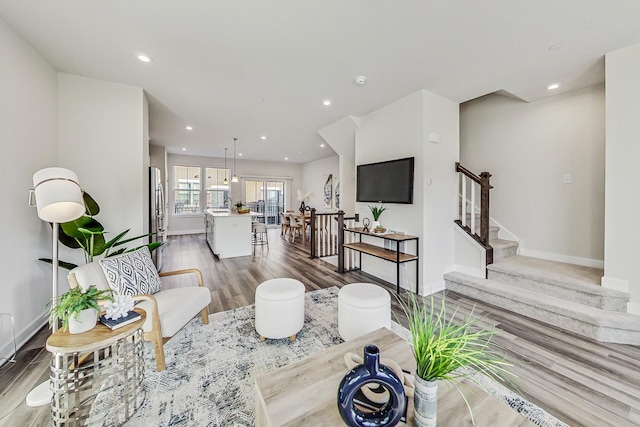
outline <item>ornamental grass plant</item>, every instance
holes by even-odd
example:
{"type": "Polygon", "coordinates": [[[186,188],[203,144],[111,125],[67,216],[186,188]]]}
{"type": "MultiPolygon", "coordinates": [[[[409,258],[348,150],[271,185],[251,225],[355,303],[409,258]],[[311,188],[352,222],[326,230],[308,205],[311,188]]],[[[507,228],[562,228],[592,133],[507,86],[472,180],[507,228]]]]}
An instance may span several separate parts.
{"type": "Polygon", "coordinates": [[[483,329],[473,316],[475,305],[468,316],[458,316],[458,305],[452,313],[447,312],[444,294],[439,306],[434,301],[433,295],[429,300],[409,293],[407,303],[398,298],[408,320],[410,334],[408,338],[417,366],[416,375],[426,381],[444,380],[454,385],[465,401],[473,421],[473,416],[470,405],[456,380],[466,378],[478,385],[482,389],[486,389],[475,376],[476,372],[484,375],[494,381],[510,382],[516,376],[508,370],[513,365],[504,359],[499,347],[492,340],[496,329],[483,329]]]}

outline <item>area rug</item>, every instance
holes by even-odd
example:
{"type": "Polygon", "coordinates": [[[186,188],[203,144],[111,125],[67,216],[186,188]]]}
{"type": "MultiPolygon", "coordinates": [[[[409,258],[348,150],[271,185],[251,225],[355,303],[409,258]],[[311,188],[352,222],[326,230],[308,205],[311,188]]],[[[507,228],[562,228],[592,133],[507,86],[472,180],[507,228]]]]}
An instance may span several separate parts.
{"type": "MultiPolygon", "coordinates": [[[[254,378],[342,342],[337,329],[337,286],[328,289],[310,292],[305,295],[305,324],[294,342],[285,339],[260,342],[254,328],[254,306],[249,306],[211,315],[209,325],[202,325],[199,318],[194,319],[170,340],[165,346],[167,369],[161,372],[156,372],[152,349],[147,347],[145,380],[146,400],[126,425],[131,426],[253,426],[255,406],[254,389],[254,378]]],[[[563,423],[505,388],[490,382],[487,387],[489,391],[540,426],[565,427],[563,423]]],[[[400,335],[404,336],[402,327],[394,323],[392,330],[400,335]]]]}

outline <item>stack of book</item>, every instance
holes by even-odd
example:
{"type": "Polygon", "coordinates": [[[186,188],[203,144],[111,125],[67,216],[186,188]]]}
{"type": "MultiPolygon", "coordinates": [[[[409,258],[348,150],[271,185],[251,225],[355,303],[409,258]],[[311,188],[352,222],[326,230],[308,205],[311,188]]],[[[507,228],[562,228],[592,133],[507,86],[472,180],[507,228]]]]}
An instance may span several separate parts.
{"type": "Polygon", "coordinates": [[[112,330],[116,330],[117,329],[125,326],[141,319],[142,318],[141,314],[131,309],[128,314],[115,320],[107,318],[102,314],[99,319],[101,323],[102,323],[108,327],[112,330]]]}

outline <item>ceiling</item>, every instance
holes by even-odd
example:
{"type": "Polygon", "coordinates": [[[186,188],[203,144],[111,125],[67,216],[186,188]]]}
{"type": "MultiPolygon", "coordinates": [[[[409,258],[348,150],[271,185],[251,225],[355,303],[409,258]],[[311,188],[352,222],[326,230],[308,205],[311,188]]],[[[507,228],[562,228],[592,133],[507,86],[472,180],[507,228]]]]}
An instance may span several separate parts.
{"type": "Polygon", "coordinates": [[[150,141],[174,153],[223,157],[223,147],[233,148],[233,137],[238,138],[237,151],[246,159],[303,163],[335,155],[316,132],[348,115],[361,116],[423,88],[459,103],[498,91],[529,101],[604,82],[604,54],[640,42],[640,0],[484,0],[325,0],[321,1],[287,0],[0,0],[0,16],[59,71],[143,88],[150,103],[150,141]],[[154,60],[146,65],[135,57],[142,52],[154,60]],[[355,85],[354,78],[361,75],[368,77],[365,86],[355,85]],[[545,89],[551,83],[561,84],[554,92],[545,89]],[[321,104],[326,98],[333,103],[328,107],[321,104]]]}

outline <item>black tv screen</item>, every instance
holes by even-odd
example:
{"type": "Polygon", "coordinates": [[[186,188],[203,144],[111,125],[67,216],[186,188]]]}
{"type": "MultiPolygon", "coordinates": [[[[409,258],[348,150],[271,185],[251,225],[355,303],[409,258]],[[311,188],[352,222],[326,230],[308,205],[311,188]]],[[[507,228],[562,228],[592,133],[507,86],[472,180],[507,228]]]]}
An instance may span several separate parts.
{"type": "Polygon", "coordinates": [[[372,202],[413,204],[414,157],[407,158],[375,163],[358,165],[357,167],[356,186],[356,202],[372,202]]]}

